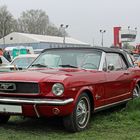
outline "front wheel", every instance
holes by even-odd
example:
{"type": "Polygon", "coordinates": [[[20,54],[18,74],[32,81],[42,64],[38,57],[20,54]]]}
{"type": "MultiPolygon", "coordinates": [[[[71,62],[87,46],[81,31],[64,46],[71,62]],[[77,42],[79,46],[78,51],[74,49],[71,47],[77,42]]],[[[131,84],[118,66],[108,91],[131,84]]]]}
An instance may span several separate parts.
{"type": "Polygon", "coordinates": [[[0,114],[0,124],[4,124],[7,123],[10,118],[10,115],[4,115],[0,114]]]}
{"type": "Polygon", "coordinates": [[[140,97],[140,88],[138,84],[137,84],[133,90],[133,98],[137,98],[140,97]]]}
{"type": "Polygon", "coordinates": [[[66,129],[72,132],[75,132],[84,130],[87,126],[88,125],[91,113],[90,99],[89,98],[87,94],[86,93],[82,93],[79,97],[77,101],[74,109],[72,113],[71,115],[70,113],[70,115],[63,118],[64,125],[66,129]]]}

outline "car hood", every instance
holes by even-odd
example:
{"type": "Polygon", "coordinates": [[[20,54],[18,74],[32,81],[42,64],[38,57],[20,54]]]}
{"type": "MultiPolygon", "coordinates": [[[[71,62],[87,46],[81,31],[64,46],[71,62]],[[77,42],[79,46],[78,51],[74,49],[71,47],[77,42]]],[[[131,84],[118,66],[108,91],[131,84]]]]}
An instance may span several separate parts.
{"type": "Polygon", "coordinates": [[[92,74],[94,75],[100,72],[98,71],[94,71],[75,69],[39,69],[37,70],[31,69],[24,71],[19,71],[11,73],[4,73],[0,75],[0,81],[8,81],[25,82],[38,82],[36,83],[43,82],[61,82],[67,84],[73,81],[74,83],[79,82],[80,84],[80,81],[85,84],[85,83],[89,83],[91,75],[92,74]]]}

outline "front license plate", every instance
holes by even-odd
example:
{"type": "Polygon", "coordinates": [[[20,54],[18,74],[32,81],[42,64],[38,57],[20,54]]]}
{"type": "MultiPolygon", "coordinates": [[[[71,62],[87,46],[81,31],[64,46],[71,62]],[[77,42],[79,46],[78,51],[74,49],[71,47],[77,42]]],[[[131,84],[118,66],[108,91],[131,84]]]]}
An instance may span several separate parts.
{"type": "Polygon", "coordinates": [[[7,113],[22,113],[22,107],[17,105],[0,105],[0,112],[7,113]]]}

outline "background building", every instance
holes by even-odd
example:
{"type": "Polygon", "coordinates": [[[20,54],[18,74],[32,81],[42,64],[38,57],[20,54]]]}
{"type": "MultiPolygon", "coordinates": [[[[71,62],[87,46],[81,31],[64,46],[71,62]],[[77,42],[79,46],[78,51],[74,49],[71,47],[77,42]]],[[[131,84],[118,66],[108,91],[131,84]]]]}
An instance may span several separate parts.
{"type": "Polygon", "coordinates": [[[130,27],[129,25],[127,29],[123,29],[120,27],[115,27],[113,28],[114,36],[114,46],[118,46],[118,47],[122,48],[123,44],[130,42],[134,42],[136,38],[137,33],[137,29],[136,28],[134,29],[130,29],[130,27]]]}
{"type": "Polygon", "coordinates": [[[47,48],[64,47],[71,47],[80,46],[78,47],[85,46],[91,46],[87,43],[85,43],[70,37],[65,37],[65,43],[64,41],[64,37],[51,36],[43,35],[32,34],[22,33],[14,32],[12,33],[11,33],[4,37],[0,39],[0,48],[10,47],[17,46],[32,46],[34,50],[35,49],[43,49],[47,48]]]}

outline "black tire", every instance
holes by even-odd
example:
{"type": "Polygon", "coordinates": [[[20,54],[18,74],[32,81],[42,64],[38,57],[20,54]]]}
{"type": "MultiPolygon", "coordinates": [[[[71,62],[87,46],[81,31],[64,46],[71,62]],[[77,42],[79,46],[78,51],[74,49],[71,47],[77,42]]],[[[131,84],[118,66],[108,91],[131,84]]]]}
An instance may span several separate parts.
{"type": "Polygon", "coordinates": [[[0,124],[4,124],[7,123],[10,118],[10,115],[4,115],[0,114],[0,124]]]}
{"type": "Polygon", "coordinates": [[[132,94],[133,92],[133,98],[135,99],[136,98],[140,98],[140,88],[138,84],[137,84],[133,90],[132,94]]]}
{"type": "Polygon", "coordinates": [[[87,94],[86,93],[82,93],[79,97],[76,103],[75,107],[73,111],[70,115],[63,118],[63,122],[65,127],[68,131],[74,132],[81,131],[87,128],[89,121],[91,113],[90,99],[89,98],[87,94]]]}

